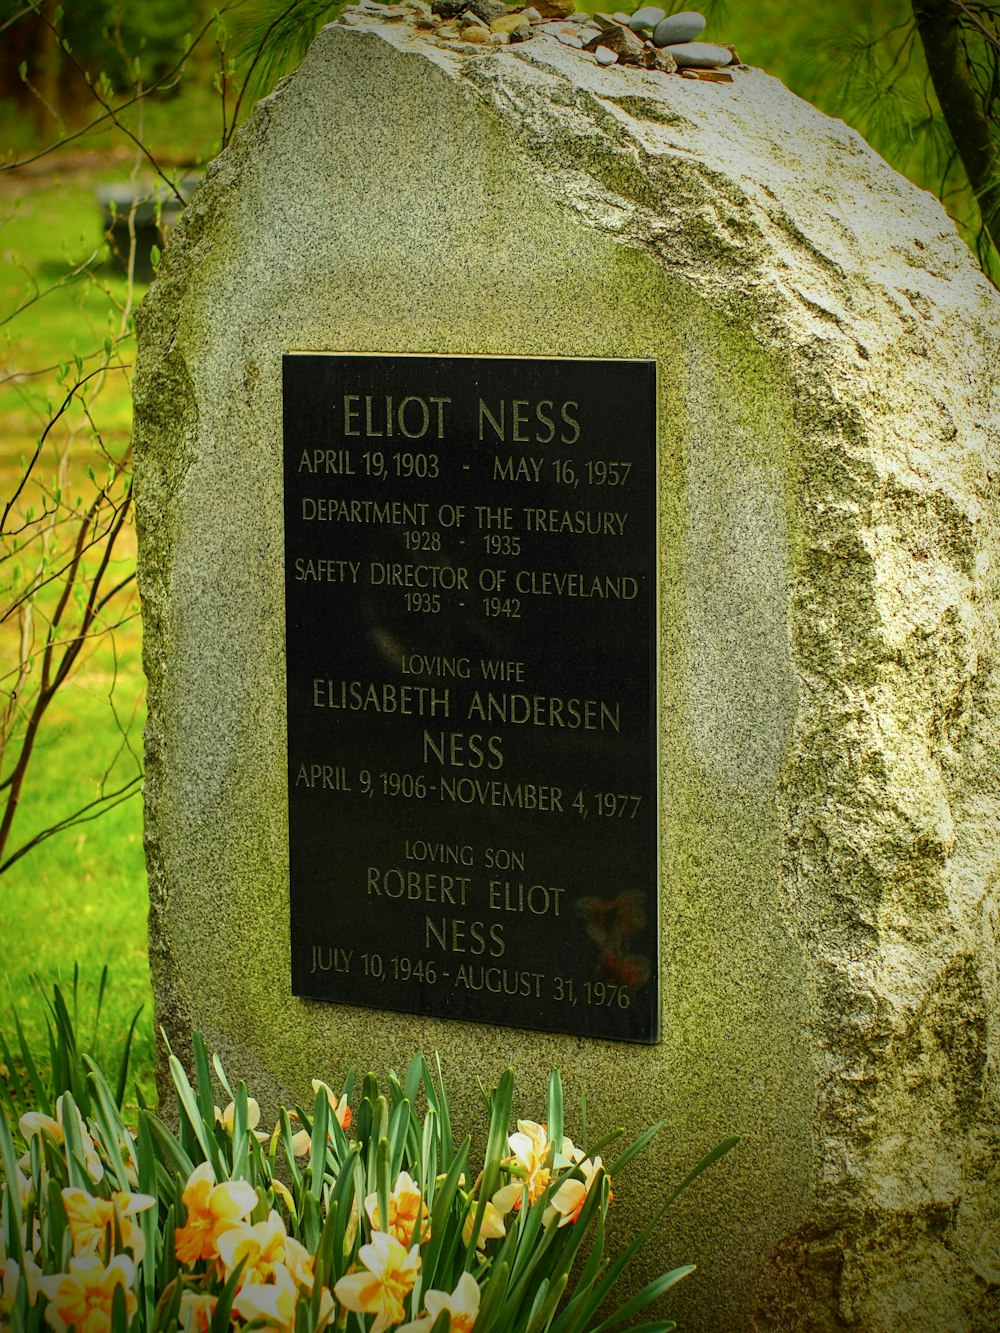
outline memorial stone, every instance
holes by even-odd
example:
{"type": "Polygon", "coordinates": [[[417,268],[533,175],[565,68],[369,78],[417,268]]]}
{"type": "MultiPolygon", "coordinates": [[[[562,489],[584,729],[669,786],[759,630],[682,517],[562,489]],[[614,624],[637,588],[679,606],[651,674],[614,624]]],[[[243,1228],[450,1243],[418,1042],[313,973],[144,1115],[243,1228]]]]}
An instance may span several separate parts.
{"type": "Polygon", "coordinates": [[[146,795],[151,955],[158,1021],[181,1054],[195,1026],[266,1107],[306,1098],[312,1076],[338,1084],[348,1068],[400,1069],[415,1049],[440,1053],[459,1130],[482,1126],[478,1085],[514,1064],[527,1116],[540,1117],[548,1068],[562,1068],[570,1111],[585,1093],[592,1130],[669,1121],[643,1168],[614,1181],[618,1247],[701,1154],[730,1132],[743,1142],[673,1209],[634,1282],[690,1258],[701,1270],[672,1294],[669,1312],[690,1330],[992,1330],[1000,1325],[998,686],[1000,583],[1000,303],[938,204],[891,171],[856,134],[745,66],[696,73],[602,63],[559,19],[466,43],[437,33],[425,7],[361,5],[322,31],[299,70],[262,103],[216,163],[174,232],[140,316],[136,396],[136,490],[149,707],[146,795]]]}

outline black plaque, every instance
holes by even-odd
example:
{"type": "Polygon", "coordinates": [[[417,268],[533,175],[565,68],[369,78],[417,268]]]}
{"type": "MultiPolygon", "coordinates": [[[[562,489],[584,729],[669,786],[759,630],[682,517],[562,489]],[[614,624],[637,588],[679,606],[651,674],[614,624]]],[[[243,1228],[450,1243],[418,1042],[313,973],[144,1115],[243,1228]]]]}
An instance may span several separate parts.
{"type": "Polygon", "coordinates": [[[292,980],[294,994],[330,1001],[628,1041],[655,1042],[659,1031],[655,663],[656,581],[655,362],[616,360],[297,354],[284,357],[284,449],[292,980]]]}

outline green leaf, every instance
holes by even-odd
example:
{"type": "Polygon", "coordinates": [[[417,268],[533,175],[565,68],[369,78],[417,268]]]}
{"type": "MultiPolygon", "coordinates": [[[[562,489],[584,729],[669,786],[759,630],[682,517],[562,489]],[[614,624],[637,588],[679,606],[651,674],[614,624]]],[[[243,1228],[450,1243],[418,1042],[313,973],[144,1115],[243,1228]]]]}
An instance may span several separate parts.
{"type": "Polygon", "coordinates": [[[311,1134],[309,1194],[318,1202],[321,1198],[326,1166],[328,1129],[330,1114],[330,1104],[325,1090],[321,1087],[317,1090],[311,1134]]]}
{"type": "Polygon", "coordinates": [[[388,1230],[390,1225],[389,1198],[392,1187],[390,1176],[392,1157],[391,1144],[387,1138],[382,1138],[378,1141],[375,1166],[375,1179],[378,1204],[380,1229],[388,1230]]]}
{"type": "MultiPolygon", "coordinates": [[[[10,1248],[10,1255],[17,1263],[19,1267],[23,1267],[23,1240],[22,1213],[18,1188],[8,1187],[3,1190],[3,1206],[5,1211],[9,1211],[13,1225],[5,1224],[4,1229],[7,1244],[10,1248]]],[[[5,1181],[14,1183],[18,1178],[17,1171],[17,1158],[6,1113],[0,1115],[0,1162],[2,1162],[5,1181]]]]}
{"type": "Polygon", "coordinates": [[[249,1128],[248,1113],[248,1096],[245,1083],[241,1080],[237,1086],[234,1102],[233,1136],[232,1135],[233,1151],[231,1177],[239,1179],[248,1179],[249,1159],[249,1142],[252,1137],[252,1132],[249,1128]]]}
{"type": "MultiPolygon", "coordinates": [[[[440,1060],[440,1056],[436,1053],[435,1060],[437,1075],[437,1098],[435,1106],[440,1122],[440,1139],[441,1163],[443,1167],[449,1166],[454,1149],[454,1144],[452,1127],[440,1060]]],[[[425,1085],[433,1086],[425,1061],[425,1085]]]]}
{"type": "Polygon", "coordinates": [[[232,1303],[235,1297],[241,1274],[246,1260],[242,1258],[226,1283],[218,1299],[209,1327],[209,1333],[230,1333],[230,1318],[232,1303]]]}
{"type": "MultiPolygon", "coordinates": [[[[217,1078],[231,1100],[235,1101],[235,1095],[232,1089],[223,1067],[219,1056],[216,1052],[212,1058],[212,1062],[217,1078]]],[[[106,340],[106,349],[110,353],[110,340],[106,340]]]]}
{"type": "Polygon", "coordinates": [[[678,1282],[695,1270],[695,1265],[683,1265],[661,1275],[649,1283],[625,1303],[611,1316],[596,1327],[591,1333],[609,1333],[655,1300],[678,1282]]]}
{"type": "Polygon", "coordinates": [[[438,1158],[437,1153],[437,1115],[432,1107],[428,1107],[424,1120],[419,1158],[418,1184],[429,1211],[432,1211],[436,1192],[436,1182],[438,1158]]]}
{"type": "Polygon", "coordinates": [[[154,271],[159,267],[162,255],[160,247],[154,243],[150,248],[150,264],[154,271]]]}
{"type": "Polygon", "coordinates": [[[557,1152],[561,1151],[562,1140],[564,1136],[563,1093],[561,1079],[558,1069],[554,1068],[549,1073],[547,1105],[547,1130],[549,1141],[554,1144],[557,1152]]]}
{"type": "Polygon", "coordinates": [[[81,1129],[78,1119],[79,1110],[71,1091],[62,1092],[62,1108],[61,1121],[65,1138],[65,1150],[69,1184],[90,1192],[94,1185],[86,1166],[81,1129]]]}
{"type": "MultiPolygon", "coordinates": [[[[144,1124],[160,1150],[161,1156],[168,1169],[180,1176],[185,1183],[195,1169],[195,1165],[178,1140],[155,1114],[149,1111],[140,1112],[140,1135],[144,1124]]],[[[151,1189],[145,1192],[155,1193],[151,1189]]]]}
{"type": "Polygon", "coordinates": [[[196,1030],[193,1034],[193,1046],[195,1061],[196,1089],[198,1106],[205,1126],[215,1126],[215,1110],[211,1076],[207,1051],[202,1034],[196,1030]]]}
{"type": "MultiPolygon", "coordinates": [[[[509,1265],[507,1261],[498,1259],[494,1264],[482,1293],[476,1324],[478,1333],[490,1333],[491,1325],[504,1305],[509,1278],[509,1265]]],[[[507,1329],[501,1325],[498,1333],[507,1333],[507,1329]]]]}
{"type": "Polygon", "coordinates": [[[214,1106],[210,1112],[211,1119],[208,1123],[204,1120],[198,1101],[187,1077],[185,1070],[175,1055],[169,1055],[169,1069],[177,1094],[180,1107],[188,1126],[204,1155],[205,1160],[211,1163],[218,1181],[226,1179],[220,1152],[214,1136],[214,1106]]]}
{"type": "Polygon", "coordinates": [[[127,1081],[132,1044],[137,1023],[145,1005],[140,1005],[134,1014],[126,1034],[120,1063],[115,1096],[116,1103],[120,1109],[123,1105],[127,1081]]]}
{"type": "Polygon", "coordinates": [[[505,1153],[513,1099],[514,1083],[513,1069],[509,1068],[504,1071],[490,1098],[490,1122],[480,1190],[466,1264],[468,1268],[475,1246],[475,1240],[480,1231],[487,1203],[498,1188],[501,1164],[505,1153]]]}
{"type": "Polygon", "coordinates": [[[609,1172],[612,1176],[617,1176],[626,1165],[645,1149],[654,1137],[666,1125],[666,1119],[661,1119],[634,1140],[608,1168],[609,1172]]]}
{"type": "Polygon", "coordinates": [[[18,1045],[21,1061],[27,1073],[35,1108],[49,1115],[53,1115],[53,1099],[50,1095],[47,1085],[42,1080],[25,1034],[19,1015],[15,1009],[12,1014],[18,1041],[18,1045]]]}
{"type": "MultiPolygon", "coordinates": [[[[425,1290],[438,1285],[438,1271],[444,1272],[451,1259],[444,1249],[445,1237],[449,1230],[449,1220],[459,1187],[459,1182],[465,1173],[471,1140],[467,1137],[454,1157],[443,1182],[437,1189],[431,1214],[431,1237],[424,1248],[422,1270],[425,1290]]],[[[463,1266],[471,1270],[474,1259],[475,1251],[474,1237],[471,1245],[472,1259],[468,1258],[463,1266]]],[[[452,1227],[452,1238],[456,1243],[461,1237],[461,1227],[452,1227]]]]}
{"type": "Polygon", "coordinates": [[[115,1101],[106,1080],[98,1067],[90,1058],[85,1056],[84,1060],[89,1070],[89,1078],[96,1103],[94,1117],[110,1167],[120,1190],[127,1192],[132,1189],[121,1153],[121,1145],[128,1136],[128,1130],[120,1118],[118,1105],[115,1101]]]}

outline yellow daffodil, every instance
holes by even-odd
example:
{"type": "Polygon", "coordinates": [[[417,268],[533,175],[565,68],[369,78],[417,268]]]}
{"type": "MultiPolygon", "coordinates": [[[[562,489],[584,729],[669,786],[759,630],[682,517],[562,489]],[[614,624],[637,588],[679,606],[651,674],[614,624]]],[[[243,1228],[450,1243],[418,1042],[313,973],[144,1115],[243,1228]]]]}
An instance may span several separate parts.
{"type": "Polygon", "coordinates": [[[26,1209],[33,1196],[34,1186],[32,1179],[26,1175],[19,1165],[15,1162],[14,1166],[15,1182],[22,1211],[26,1209]]]}
{"type": "Polygon", "coordinates": [[[306,1247],[292,1237],[288,1237],[285,1246],[285,1265],[296,1283],[301,1287],[311,1292],[314,1281],[314,1270],[315,1260],[306,1247]]]}
{"type": "MultiPolygon", "coordinates": [[[[311,1148],[311,1134],[304,1128],[292,1133],[291,1140],[292,1152],[296,1158],[303,1158],[309,1155],[311,1148]]],[[[289,1120],[295,1124],[300,1120],[298,1114],[293,1110],[288,1112],[289,1120]]],[[[276,1126],[274,1133],[278,1133],[281,1126],[276,1126]]]]}
{"type": "Polygon", "coordinates": [[[135,1219],[135,1214],[155,1206],[157,1201],[153,1196],[117,1191],[109,1199],[97,1198],[80,1188],[68,1187],[62,1190],[62,1198],[72,1239],[74,1255],[79,1256],[114,1249],[115,1226],[116,1216],[123,1248],[131,1251],[135,1262],[140,1262],[145,1255],[145,1238],[135,1219]]]}
{"type": "Polygon", "coordinates": [[[352,1113],[346,1101],[333,1092],[325,1082],[314,1078],[311,1083],[314,1096],[314,1100],[321,1090],[325,1092],[331,1109],[342,1129],[347,1130],[350,1126],[352,1118],[352,1113]]]}
{"type": "MultiPolygon", "coordinates": [[[[291,1333],[294,1328],[296,1306],[300,1296],[300,1289],[288,1269],[281,1268],[275,1271],[274,1280],[265,1284],[255,1281],[249,1281],[243,1284],[233,1303],[233,1311],[247,1321],[258,1319],[267,1321],[268,1325],[291,1333]]],[[[315,1322],[310,1323],[311,1333],[317,1333],[327,1327],[335,1310],[333,1299],[325,1287],[321,1294],[318,1316],[315,1322]]]]}
{"type": "MultiPolygon", "coordinates": [[[[487,1240],[502,1238],[505,1234],[505,1225],[503,1219],[522,1198],[522,1185],[518,1180],[495,1192],[491,1199],[487,1201],[476,1242],[477,1248],[483,1249],[487,1240]]],[[[463,1225],[463,1244],[468,1245],[471,1239],[478,1205],[473,1201],[463,1225]]]]}
{"type": "MultiPolygon", "coordinates": [[[[269,1135],[257,1129],[260,1121],[261,1114],[259,1105],[256,1099],[248,1097],[247,1102],[247,1127],[252,1131],[259,1142],[263,1143],[268,1141],[269,1135]]],[[[235,1122],[235,1102],[231,1100],[223,1111],[217,1105],[214,1109],[216,1121],[220,1124],[228,1135],[232,1136],[235,1122]]]]}
{"type": "Polygon", "coordinates": [[[558,1225],[561,1227],[577,1220],[586,1198],[593,1187],[603,1166],[601,1157],[597,1156],[592,1160],[587,1158],[577,1164],[579,1170],[583,1172],[583,1179],[570,1178],[562,1182],[553,1194],[543,1216],[543,1221],[546,1226],[557,1213],[561,1216],[558,1225]]]}
{"type": "Polygon", "coordinates": [[[26,1283],[29,1306],[33,1305],[38,1297],[40,1279],[44,1276],[42,1270],[29,1253],[25,1253],[23,1270],[13,1258],[5,1258],[0,1271],[0,1329],[5,1328],[5,1318],[10,1315],[17,1297],[18,1287],[23,1277],[26,1283]]]}
{"type": "Polygon", "coordinates": [[[278,1269],[284,1267],[287,1237],[284,1225],[278,1213],[272,1209],[267,1219],[256,1224],[241,1221],[235,1222],[218,1235],[217,1248],[227,1279],[242,1261],[244,1265],[240,1281],[265,1283],[272,1278],[278,1269]]]}
{"type": "Polygon", "coordinates": [[[353,1249],[360,1224],[360,1216],[357,1197],[352,1198],[351,1210],[345,1230],[344,1243],[344,1252],[345,1256],[349,1255],[353,1249]]]}
{"type": "Polygon", "coordinates": [[[187,1221],[175,1233],[175,1248],[177,1259],[183,1264],[191,1264],[201,1259],[214,1260],[218,1254],[217,1242],[223,1231],[249,1216],[257,1202],[257,1193],[249,1183],[238,1179],[217,1184],[212,1164],[205,1162],[194,1169],[182,1194],[182,1201],[187,1212],[187,1221]]]}
{"type": "Polygon", "coordinates": [[[470,1273],[464,1272],[460,1278],[453,1292],[449,1294],[432,1289],[427,1291],[424,1300],[426,1315],[399,1327],[398,1333],[429,1333],[442,1311],[447,1311],[449,1316],[449,1333],[471,1333],[478,1314],[480,1302],[480,1289],[470,1273]]]}
{"type": "MultiPolygon", "coordinates": [[[[350,1127],[352,1116],[350,1108],[344,1099],[339,1097],[322,1080],[312,1079],[312,1087],[314,1100],[321,1090],[325,1092],[330,1109],[344,1131],[350,1127]]],[[[297,1159],[308,1156],[311,1150],[311,1135],[304,1127],[293,1134],[291,1140],[292,1152],[297,1159]]],[[[298,1122],[299,1118],[295,1111],[288,1111],[289,1121],[298,1122]]],[[[278,1135],[280,1126],[276,1126],[273,1134],[278,1135]]]]}
{"type": "Polygon", "coordinates": [[[524,1181],[528,1188],[529,1203],[534,1203],[550,1183],[551,1173],[582,1161],[583,1154],[568,1137],[563,1137],[557,1149],[548,1139],[546,1125],[531,1121],[518,1120],[516,1133],[510,1135],[508,1141],[512,1157],[506,1162],[513,1176],[524,1181]]]}
{"type": "Polygon", "coordinates": [[[253,1278],[242,1284],[233,1302],[233,1311],[247,1321],[258,1319],[267,1321],[269,1326],[291,1331],[294,1327],[295,1310],[299,1297],[299,1289],[286,1270],[281,1269],[272,1282],[263,1282],[253,1278]]]}
{"type": "Polygon", "coordinates": [[[510,1135],[508,1141],[512,1156],[508,1164],[513,1176],[524,1181],[528,1191],[528,1202],[533,1203],[543,1193],[550,1180],[550,1168],[547,1160],[551,1146],[548,1142],[546,1126],[532,1121],[518,1120],[517,1132],[510,1135]]]}
{"type": "MultiPolygon", "coordinates": [[[[44,1134],[62,1148],[65,1144],[65,1117],[69,1108],[64,1104],[65,1098],[61,1095],[56,1102],[56,1119],[35,1110],[20,1116],[19,1127],[25,1140],[44,1134]]],[[[85,1169],[92,1180],[97,1183],[103,1178],[104,1168],[98,1155],[95,1143],[78,1109],[73,1105],[73,1112],[83,1151],[85,1169]]],[[[24,1169],[30,1161],[30,1154],[18,1164],[24,1169]]]]}
{"type": "Polygon", "coordinates": [[[208,1333],[217,1301],[217,1296],[198,1292],[186,1291],[181,1295],[179,1318],[179,1329],[184,1333],[208,1333]]]}
{"type": "Polygon", "coordinates": [[[72,1328],[75,1333],[108,1333],[111,1327],[112,1307],[116,1290],[120,1287],[125,1295],[126,1318],[130,1321],[137,1307],[137,1299],[131,1288],[135,1271],[131,1258],[116,1254],[106,1266],[98,1256],[91,1254],[69,1259],[69,1271],[40,1279],[39,1288],[49,1301],[44,1314],[51,1327],[61,1333],[72,1328]]]}
{"type": "Polygon", "coordinates": [[[428,1210],[418,1187],[406,1171],[401,1171],[388,1199],[389,1209],[388,1227],[383,1228],[380,1221],[377,1193],[371,1193],[365,1198],[364,1206],[373,1230],[386,1230],[402,1244],[407,1245],[416,1238],[415,1229],[419,1219],[421,1226],[419,1239],[422,1244],[430,1239],[428,1210]]]}
{"type": "Polygon", "coordinates": [[[290,1191],[284,1183],[274,1178],[271,1182],[271,1187],[276,1195],[282,1200],[288,1210],[290,1215],[295,1216],[296,1212],[295,1204],[293,1196],[290,1191]]]}
{"type": "Polygon", "coordinates": [[[347,1310],[377,1315],[368,1333],[382,1333],[387,1328],[402,1321],[406,1315],[404,1301],[414,1286],[420,1265],[419,1247],[415,1245],[408,1252],[389,1232],[374,1232],[370,1243],[361,1247],[357,1255],[367,1270],[348,1274],[335,1283],[334,1294],[347,1310]]]}

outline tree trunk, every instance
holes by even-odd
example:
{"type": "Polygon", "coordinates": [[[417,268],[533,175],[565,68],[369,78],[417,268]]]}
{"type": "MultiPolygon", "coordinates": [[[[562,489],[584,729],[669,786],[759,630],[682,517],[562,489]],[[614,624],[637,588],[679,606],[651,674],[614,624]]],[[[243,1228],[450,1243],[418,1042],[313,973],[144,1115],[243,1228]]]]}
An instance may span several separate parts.
{"type": "Polygon", "coordinates": [[[984,226],[995,248],[1000,252],[1000,150],[991,130],[990,121],[973,82],[961,40],[960,12],[953,0],[912,0],[913,10],[935,92],[956,148],[978,202],[984,226]]]}

